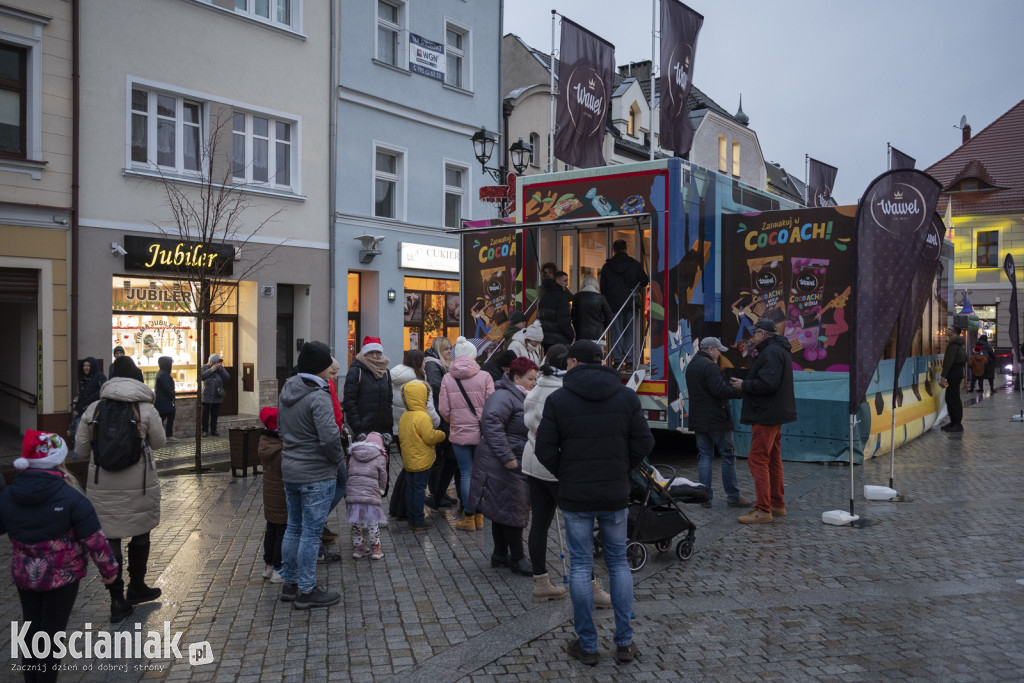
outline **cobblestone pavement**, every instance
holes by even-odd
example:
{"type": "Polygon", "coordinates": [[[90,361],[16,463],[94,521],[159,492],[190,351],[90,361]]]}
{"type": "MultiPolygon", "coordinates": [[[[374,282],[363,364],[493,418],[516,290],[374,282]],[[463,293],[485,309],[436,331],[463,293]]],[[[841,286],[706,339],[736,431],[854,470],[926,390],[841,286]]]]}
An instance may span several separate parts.
{"type": "MultiPolygon", "coordinates": [[[[962,438],[934,430],[896,452],[895,487],[912,502],[869,502],[861,497],[862,484],[889,484],[888,456],[855,468],[857,512],[876,524],[862,529],[823,525],[821,512],[849,508],[849,469],[837,464],[785,463],[788,515],[769,525],[741,526],[720,495],[712,509],[685,506],[698,528],[696,548],[688,562],[654,551],[635,579],[635,638],[642,655],[631,665],[614,664],[611,610],[597,611],[601,660],[594,669],[567,658],[563,649],[573,635],[569,600],[532,604],[532,580],[489,567],[490,532],[455,532],[453,512],[434,513],[438,526],[416,535],[394,523],[382,530],[385,561],[352,560],[317,567],[320,582],[344,595],[341,603],[327,610],[297,611],[278,601],[279,587],[262,581],[262,479],[218,473],[163,476],[163,519],[154,533],[150,578],[165,592],[162,602],[140,606],[119,631],[180,631],[183,659],[106,659],[127,671],[100,671],[101,661],[64,660],[69,681],[132,681],[148,679],[218,681],[392,680],[415,681],[657,680],[671,678],[738,681],[767,679],[849,681],[892,679],[931,681],[1021,680],[1024,662],[1024,555],[1021,551],[1024,469],[1021,464],[1024,425],[1008,420],[1019,408],[1017,396],[999,392],[967,407],[962,438]],[[212,648],[214,663],[191,667],[185,646],[206,640],[212,648]]],[[[108,602],[94,568],[83,584],[68,628],[107,629],[108,602]]],[[[0,590],[0,614],[5,622],[21,619],[16,591],[0,590]]],[[[662,451],[657,459],[673,461],[683,475],[696,480],[696,457],[662,451]]],[[[554,524],[549,542],[549,568],[555,580],[562,575],[554,524]]],[[[338,549],[348,550],[349,534],[340,511],[328,523],[341,534],[338,549]]],[[[11,666],[11,632],[0,629],[0,647],[11,666]]],[[[744,461],[738,467],[743,491],[753,492],[744,461]]],[[[211,441],[207,459],[223,459],[226,449],[211,441]]],[[[9,565],[10,544],[0,542],[0,567],[9,565]]],[[[191,457],[160,454],[163,465],[191,457]]],[[[607,586],[603,564],[597,563],[598,578],[607,586]]],[[[190,450],[188,444],[175,444],[173,452],[190,450]]]]}

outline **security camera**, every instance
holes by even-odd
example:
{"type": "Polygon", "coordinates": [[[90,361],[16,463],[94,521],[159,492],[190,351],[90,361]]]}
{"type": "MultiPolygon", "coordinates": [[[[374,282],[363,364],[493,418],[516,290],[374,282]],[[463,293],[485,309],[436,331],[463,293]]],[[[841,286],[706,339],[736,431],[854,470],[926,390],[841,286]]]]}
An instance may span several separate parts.
{"type": "Polygon", "coordinates": [[[116,242],[112,242],[111,245],[112,255],[120,254],[122,256],[127,254],[127,251],[120,245],[116,242]]]}

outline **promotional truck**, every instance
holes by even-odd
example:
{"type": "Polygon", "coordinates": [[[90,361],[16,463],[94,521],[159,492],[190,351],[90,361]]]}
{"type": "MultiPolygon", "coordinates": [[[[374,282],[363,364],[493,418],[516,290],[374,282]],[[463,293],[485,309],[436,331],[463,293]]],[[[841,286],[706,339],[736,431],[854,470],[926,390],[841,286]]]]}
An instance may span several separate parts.
{"type": "MultiPolygon", "coordinates": [[[[848,391],[850,340],[847,309],[851,293],[851,261],[856,247],[855,206],[807,208],[724,175],[674,159],[519,177],[512,219],[468,223],[462,234],[463,332],[487,352],[500,346],[511,312],[519,310],[536,320],[542,264],[551,263],[569,275],[569,291],[578,292],[585,276],[599,277],[616,241],[625,241],[628,255],[641,263],[650,283],[634,296],[635,332],[634,365],[617,364],[624,381],[637,391],[651,428],[687,431],[688,402],[684,372],[702,337],[716,336],[729,348],[720,361],[727,375],[743,376],[755,353],[750,340],[755,322],[762,318],[773,320],[791,345],[799,421],[783,427],[783,457],[790,460],[823,461],[847,459],[849,438],[848,391]]],[[[938,419],[942,403],[937,381],[952,284],[951,247],[946,243],[940,273],[911,355],[900,372],[895,432],[892,427],[893,360],[882,360],[858,417],[855,451],[868,458],[918,436],[938,419]]],[[[746,452],[750,427],[738,424],[739,405],[734,403],[737,452],[746,452]]],[[[607,330],[602,340],[611,365],[616,341],[607,330]]],[[[616,314],[631,317],[628,305],[616,314]]]]}

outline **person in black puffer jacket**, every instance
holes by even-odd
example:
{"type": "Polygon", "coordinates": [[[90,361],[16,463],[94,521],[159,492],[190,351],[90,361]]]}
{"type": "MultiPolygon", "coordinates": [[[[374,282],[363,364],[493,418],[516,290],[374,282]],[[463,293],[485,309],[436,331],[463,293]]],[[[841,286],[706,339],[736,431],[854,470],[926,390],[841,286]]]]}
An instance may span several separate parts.
{"type": "Polygon", "coordinates": [[[773,521],[773,516],[784,516],[786,512],[784,497],[783,467],[781,457],[781,425],[797,420],[793,378],[791,344],[785,337],[778,335],[775,323],[762,318],[755,326],[753,339],[757,355],[748,372],[746,379],[732,378],[731,386],[743,391],[741,423],[751,425],[751,443],[748,455],[748,464],[755,483],[756,507],[747,514],[738,518],[741,523],[764,523],[773,521]]]}
{"type": "Polygon", "coordinates": [[[579,292],[574,296],[571,314],[572,325],[577,339],[598,340],[611,321],[613,313],[605,296],[599,292],[597,279],[589,275],[584,277],[582,286],[579,292]]]}
{"type": "Polygon", "coordinates": [[[571,320],[571,307],[563,286],[559,284],[559,280],[566,281],[568,276],[563,272],[559,271],[553,280],[542,280],[541,284],[544,291],[538,303],[538,319],[541,323],[544,333],[544,350],[555,344],[571,344],[573,339],[573,330],[571,320]]]}
{"type": "Polygon", "coordinates": [[[356,356],[346,375],[342,404],[346,421],[355,435],[366,434],[372,432],[391,433],[393,426],[392,395],[392,385],[390,373],[388,369],[389,360],[383,353],[383,347],[379,338],[366,336],[363,341],[362,349],[356,356]]]}
{"type": "Polygon", "coordinates": [[[159,369],[155,381],[155,397],[154,406],[164,423],[165,433],[168,440],[175,440],[173,436],[173,428],[176,411],[175,402],[175,383],[171,373],[173,365],[173,358],[169,356],[161,356],[158,360],[159,369]]]}
{"type": "Polygon", "coordinates": [[[571,559],[569,587],[574,610],[574,626],[578,639],[569,644],[569,654],[585,663],[596,663],[597,635],[593,620],[593,535],[595,520],[600,530],[604,560],[609,572],[611,597],[615,613],[615,632],[616,658],[621,662],[631,661],[636,653],[630,622],[633,602],[633,584],[626,553],[630,471],[640,465],[652,450],[654,441],[636,393],[623,385],[617,371],[601,364],[602,352],[597,343],[581,339],[570,348],[562,387],[551,394],[545,402],[535,444],[535,457],[558,481],[557,499],[565,521],[566,537],[571,559]]]}
{"type": "Polygon", "coordinates": [[[79,363],[78,393],[73,402],[73,412],[74,416],[80,416],[90,404],[100,399],[100,389],[107,378],[100,368],[95,358],[87,357],[79,363]]]}
{"type": "Polygon", "coordinates": [[[698,474],[700,483],[708,489],[708,500],[703,503],[704,507],[712,508],[713,488],[712,490],[714,452],[717,447],[721,457],[722,482],[730,507],[749,507],[754,503],[740,495],[735,468],[735,454],[732,435],[733,423],[729,399],[742,398],[742,392],[728,385],[717,362],[722,352],[727,350],[718,337],[706,337],[700,341],[699,350],[687,366],[685,376],[689,403],[688,428],[695,432],[698,451],[698,474]]]}

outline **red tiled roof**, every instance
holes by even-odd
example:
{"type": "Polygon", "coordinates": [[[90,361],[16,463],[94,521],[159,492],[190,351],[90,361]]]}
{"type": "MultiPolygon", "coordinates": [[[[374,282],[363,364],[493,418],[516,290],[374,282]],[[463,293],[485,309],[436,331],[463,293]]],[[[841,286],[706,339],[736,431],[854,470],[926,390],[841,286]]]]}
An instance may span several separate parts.
{"type": "Polygon", "coordinates": [[[948,199],[953,200],[953,214],[987,214],[1013,212],[1024,210],[1024,99],[951,153],[925,170],[947,188],[966,178],[975,177],[1000,189],[993,189],[970,192],[943,194],[936,209],[943,215],[948,199]]]}

